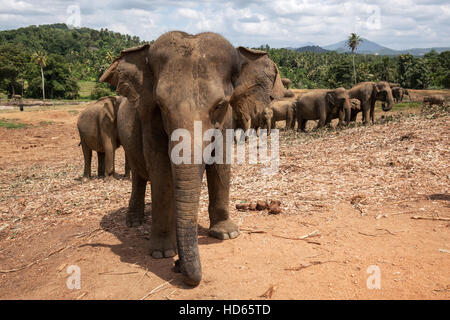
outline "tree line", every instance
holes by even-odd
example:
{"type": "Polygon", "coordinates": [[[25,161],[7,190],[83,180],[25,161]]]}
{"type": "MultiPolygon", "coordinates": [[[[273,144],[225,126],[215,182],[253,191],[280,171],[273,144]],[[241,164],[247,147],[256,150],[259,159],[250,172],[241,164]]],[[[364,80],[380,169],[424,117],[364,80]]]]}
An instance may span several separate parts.
{"type": "MultiPolygon", "coordinates": [[[[85,28],[70,28],[63,24],[35,26],[0,32],[0,92],[10,96],[17,94],[30,98],[75,99],[79,97],[78,80],[96,81],[123,49],[144,44],[139,37],[119,34],[106,29],[96,30],[85,28]]],[[[342,54],[335,52],[318,53],[308,52],[297,52],[293,50],[271,48],[267,45],[256,49],[267,51],[271,59],[278,65],[282,76],[291,79],[294,88],[307,88],[352,87],[355,74],[357,82],[383,80],[400,83],[403,87],[419,89],[434,88],[450,88],[450,50],[439,54],[433,51],[419,58],[408,54],[393,57],[387,56],[342,54]]],[[[95,97],[108,94],[111,90],[104,84],[97,84],[93,92],[95,97]]]]}
{"type": "Polygon", "coordinates": [[[52,24],[54,25],[33,26],[0,32],[0,91],[9,95],[18,94],[32,98],[43,98],[42,73],[44,77],[44,91],[45,97],[52,98],[74,99],[80,95],[77,80],[96,81],[123,49],[144,44],[139,38],[113,32],[106,29],[96,30],[85,28],[70,28],[63,24],[52,24]]]}
{"type": "Polygon", "coordinates": [[[355,82],[352,75],[356,74],[356,82],[371,81],[386,81],[398,83],[404,88],[419,89],[429,89],[450,88],[450,51],[446,51],[439,54],[434,51],[428,53],[421,57],[416,57],[409,54],[404,54],[396,56],[384,56],[364,54],[339,53],[332,51],[324,53],[304,52],[297,52],[293,50],[271,48],[267,45],[255,49],[267,51],[272,60],[278,65],[281,75],[292,80],[293,87],[310,89],[317,88],[333,88],[340,87],[351,88],[355,82]],[[352,59],[354,58],[354,69],[354,73],[352,59]]]}

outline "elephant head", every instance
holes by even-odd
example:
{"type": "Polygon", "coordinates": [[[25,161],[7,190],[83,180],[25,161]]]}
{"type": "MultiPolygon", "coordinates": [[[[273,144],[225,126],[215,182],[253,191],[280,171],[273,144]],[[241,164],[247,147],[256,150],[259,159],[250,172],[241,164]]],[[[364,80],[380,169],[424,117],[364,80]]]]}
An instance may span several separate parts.
{"type": "Polygon", "coordinates": [[[328,105],[339,113],[339,119],[341,124],[345,120],[347,124],[350,122],[351,112],[351,108],[348,91],[345,88],[341,87],[336,89],[328,91],[326,94],[326,101],[328,105]]]}
{"type": "Polygon", "coordinates": [[[181,129],[191,134],[190,144],[193,151],[189,156],[191,164],[184,163],[176,164],[171,160],[171,169],[174,188],[175,215],[177,246],[179,258],[179,269],[184,276],[184,282],[193,285],[199,284],[202,274],[198,249],[197,230],[197,217],[203,173],[207,164],[203,159],[199,163],[194,159],[195,151],[203,141],[199,142],[195,135],[201,134],[201,139],[206,130],[232,128],[232,118],[246,124],[246,105],[239,102],[255,102],[269,104],[272,97],[282,96],[283,88],[276,66],[267,56],[265,52],[255,51],[240,47],[236,49],[222,36],[212,33],[204,33],[193,35],[178,31],[167,33],[158,38],[151,46],[147,45],[122,52],[121,56],[112,63],[100,80],[108,82],[116,87],[118,93],[126,97],[137,108],[143,131],[143,148],[146,148],[146,130],[152,132],[156,130],[151,124],[157,122],[162,124],[160,137],[168,142],[167,151],[171,155],[176,145],[170,138],[176,129],[181,129]],[[201,122],[201,132],[194,131],[194,122],[201,122]],[[232,114],[233,108],[237,114],[232,114]]]}
{"type": "Polygon", "coordinates": [[[237,50],[246,60],[242,65],[241,75],[239,79],[239,85],[233,93],[230,99],[230,103],[235,113],[236,128],[240,128],[246,130],[257,127],[262,124],[256,123],[252,123],[252,121],[257,121],[265,107],[269,106],[271,101],[275,99],[280,99],[284,97],[286,91],[282,84],[279,72],[275,63],[269,58],[267,53],[263,51],[248,49],[240,46],[237,50]]]}
{"type": "Polygon", "coordinates": [[[382,108],[382,110],[386,112],[391,110],[393,106],[394,102],[392,91],[390,86],[388,82],[382,81],[381,82],[375,83],[374,84],[373,93],[373,97],[377,100],[379,100],[387,103],[387,105],[383,103],[382,108]]]}

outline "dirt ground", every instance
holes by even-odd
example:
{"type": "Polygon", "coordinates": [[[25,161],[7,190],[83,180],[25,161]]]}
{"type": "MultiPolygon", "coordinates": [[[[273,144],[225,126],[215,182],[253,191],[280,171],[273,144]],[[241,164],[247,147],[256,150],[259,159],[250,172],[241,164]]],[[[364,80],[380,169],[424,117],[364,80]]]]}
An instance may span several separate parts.
{"type": "MultiPolygon", "coordinates": [[[[147,193],[146,224],[138,228],[126,228],[124,219],[131,188],[131,182],[123,178],[124,154],[122,149],[117,150],[117,179],[110,183],[96,178],[82,183],[83,159],[75,124],[79,111],[85,106],[65,106],[54,108],[26,108],[25,112],[10,110],[0,111],[0,119],[12,119],[30,126],[18,129],[0,129],[0,299],[320,299],[450,299],[450,293],[450,117],[448,113],[438,117],[402,110],[403,114],[369,126],[355,126],[341,130],[323,130],[313,133],[281,133],[279,172],[273,176],[261,175],[261,165],[234,165],[230,206],[231,216],[241,229],[241,235],[233,240],[220,241],[208,237],[207,188],[203,187],[199,215],[199,247],[203,270],[203,280],[197,288],[187,288],[172,270],[175,259],[154,260],[147,253],[151,219],[151,196],[147,193]],[[237,211],[236,204],[259,200],[281,200],[282,213],[273,216],[266,211],[237,211]],[[68,289],[69,266],[79,266],[81,289],[68,289]],[[367,282],[371,283],[371,265],[379,269],[380,289],[369,289],[367,282]]],[[[377,110],[377,117],[394,114],[377,110]]],[[[94,154],[92,171],[96,177],[96,158],[94,154]]]]}

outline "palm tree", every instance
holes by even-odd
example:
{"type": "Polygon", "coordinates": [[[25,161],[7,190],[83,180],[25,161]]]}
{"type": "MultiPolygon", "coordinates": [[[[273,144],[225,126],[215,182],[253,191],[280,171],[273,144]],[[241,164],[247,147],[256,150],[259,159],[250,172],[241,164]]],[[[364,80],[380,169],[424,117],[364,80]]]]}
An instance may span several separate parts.
{"type": "Polygon", "coordinates": [[[32,58],[33,62],[39,65],[41,70],[42,84],[42,91],[43,99],[45,102],[45,84],[44,77],[43,68],[46,67],[47,60],[47,56],[45,52],[43,51],[36,51],[32,56],[32,58]]]}
{"type": "Polygon", "coordinates": [[[355,33],[351,33],[347,41],[347,45],[352,51],[353,68],[354,74],[354,82],[356,85],[356,74],[355,63],[354,58],[355,52],[357,48],[363,41],[363,39],[355,33]]]}

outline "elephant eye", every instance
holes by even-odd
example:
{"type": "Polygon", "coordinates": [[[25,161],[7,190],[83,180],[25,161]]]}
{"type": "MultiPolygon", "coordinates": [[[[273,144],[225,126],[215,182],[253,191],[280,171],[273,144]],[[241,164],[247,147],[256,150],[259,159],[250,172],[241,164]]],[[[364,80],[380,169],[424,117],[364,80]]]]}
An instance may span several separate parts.
{"type": "Polygon", "coordinates": [[[225,99],[221,99],[217,102],[216,102],[211,111],[213,112],[213,113],[222,109],[228,106],[228,101],[224,100],[225,99]]]}

